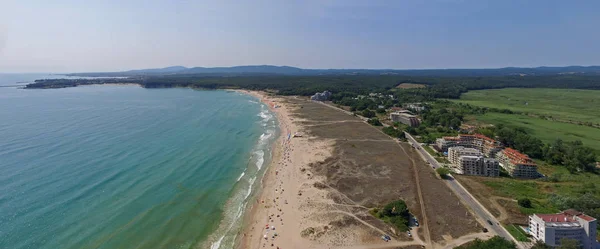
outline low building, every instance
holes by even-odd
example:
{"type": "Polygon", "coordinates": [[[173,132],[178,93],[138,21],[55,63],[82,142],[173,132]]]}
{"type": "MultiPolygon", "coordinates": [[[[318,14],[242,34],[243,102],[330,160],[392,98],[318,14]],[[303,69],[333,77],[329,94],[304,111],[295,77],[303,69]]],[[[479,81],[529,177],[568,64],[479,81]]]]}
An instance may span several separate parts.
{"type": "Polygon", "coordinates": [[[393,122],[397,122],[405,124],[410,126],[415,127],[420,125],[420,120],[415,116],[411,114],[404,112],[394,112],[390,114],[390,118],[393,122]]]}
{"type": "Polygon", "coordinates": [[[421,104],[423,103],[409,103],[404,105],[405,108],[408,109],[412,110],[418,113],[419,113],[425,110],[426,108],[421,104]]]}
{"type": "Polygon", "coordinates": [[[560,245],[561,239],[566,238],[576,240],[583,249],[594,249],[598,248],[598,243],[596,240],[597,230],[597,220],[578,211],[570,209],[557,214],[534,214],[529,216],[529,233],[537,240],[542,241],[547,245],[555,247],[560,245]]]}
{"type": "Polygon", "coordinates": [[[506,148],[497,154],[497,158],[503,168],[507,171],[510,176],[517,178],[526,178],[530,179],[537,178],[541,175],[537,171],[537,166],[535,162],[526,155],[521,153],[518,151],[511,148],[506,148]]]}
{"type": "Polygon", "coordinates": [[[328,101],[331,96],[331,92],[327,91],[325,91],[321,93],[315,93],[312,97],[311,95],[311,100],[320,101],[328,101]]]}
{"type": "Polygon", "coordinates": [[[495,177],[499,176],[499,164],[497,160],[490,158],[484,157],[484,154],[477,149],[473,148],[468,148],[460,146],[456,147],[452,147],[448,149],[448,158],[457,173],[466,175],[487,176],[491,177],[495,177]]]}

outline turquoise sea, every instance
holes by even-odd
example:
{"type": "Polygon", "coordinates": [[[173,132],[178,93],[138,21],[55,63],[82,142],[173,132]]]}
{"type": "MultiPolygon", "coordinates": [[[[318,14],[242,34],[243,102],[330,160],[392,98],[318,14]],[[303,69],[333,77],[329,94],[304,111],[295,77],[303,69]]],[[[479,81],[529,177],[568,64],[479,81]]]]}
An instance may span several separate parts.
{"type": "Polygon", "coordinates": [[[278,135],[276,119],[266,106],[253,97],[234,92],[184,89],[146,89],[135,86],[90,86],[60,89],[30,90],[1,86],[23,84],[36,78],[57,77],[45,75],[0,75],[0,248],[20,249],[149,248],[230,248],[241,226],[241,216],[259,183],[271,153],[271,145],[278,135]]]}

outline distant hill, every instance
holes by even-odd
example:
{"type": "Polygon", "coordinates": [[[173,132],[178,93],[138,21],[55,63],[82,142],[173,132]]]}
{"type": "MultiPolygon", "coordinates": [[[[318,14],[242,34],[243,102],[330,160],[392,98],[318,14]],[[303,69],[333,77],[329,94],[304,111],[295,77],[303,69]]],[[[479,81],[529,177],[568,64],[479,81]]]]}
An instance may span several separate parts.
{"type": "Polygon", "coordinates": [[[174,73],[182,71],[189,69],[188,68],[181,66],[171,66],[173,67],[169,67],[154,69],[147,69],[133,70],[122,72],[120,73],[129,74],[157,74],[166,73],[166,74],[170,73],[174,73]]]}
{"type": "Polygon", "coordinates": [[[513,75],[517,76],[562,75],[600,75],[600,66],[578,66],[556,67],[545,67],[525,68],[511,67],[492,69],[409,69],[405,70],[383,69],[307,69],[285,66],[261,65],[250,65],[246,66],[222,67],[197,67],[189,68],[181,66],[175,66],[163,68],[134,70],[119,72],[101,72],[79,73],[68,74],[71,76],[102,76],[106,77],[129,76],[162,75],[200,75],[204,74],[213,76],[218,75],[262,75],[266,74],[281,75],[309,76],[322,75],[393,75],[416,76],[455,77],[501,76],[506,76],[513,75]]]}

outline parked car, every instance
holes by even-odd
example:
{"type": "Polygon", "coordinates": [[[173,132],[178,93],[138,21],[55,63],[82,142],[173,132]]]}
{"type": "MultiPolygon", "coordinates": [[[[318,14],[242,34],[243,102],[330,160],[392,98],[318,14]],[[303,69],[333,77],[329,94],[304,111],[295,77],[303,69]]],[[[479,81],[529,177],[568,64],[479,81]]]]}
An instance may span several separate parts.
{"type": "Polygon", "coordinates": [[[493,226],[493,223],[489,220],[486,221],[490,224],[489,225],[493,226]]]}

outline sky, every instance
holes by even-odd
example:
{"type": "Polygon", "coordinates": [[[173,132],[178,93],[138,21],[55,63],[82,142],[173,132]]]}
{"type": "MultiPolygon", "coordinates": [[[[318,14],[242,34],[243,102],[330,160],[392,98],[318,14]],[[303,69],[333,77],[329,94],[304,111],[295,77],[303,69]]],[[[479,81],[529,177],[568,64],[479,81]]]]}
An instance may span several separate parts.
{"type": "Polygon", "coordinates": [[[600,1],[596,0],[499,0],[495,1],[477,0],[372,0],[368,1],[346,0],[217,0],[213,1],[147,0],[0,0],[0,72],[82,72],[115,71],[173,66],[205,67],[245,65],[283,65],[307,68],[361,68],[384,69],[470,68],[526,67],[580,65],[600,65],[600,1]]]}

